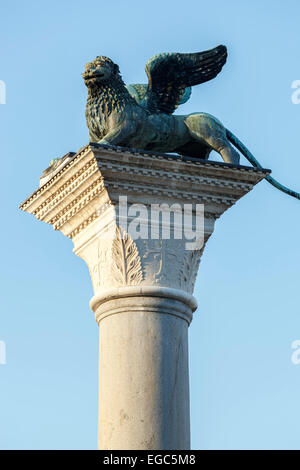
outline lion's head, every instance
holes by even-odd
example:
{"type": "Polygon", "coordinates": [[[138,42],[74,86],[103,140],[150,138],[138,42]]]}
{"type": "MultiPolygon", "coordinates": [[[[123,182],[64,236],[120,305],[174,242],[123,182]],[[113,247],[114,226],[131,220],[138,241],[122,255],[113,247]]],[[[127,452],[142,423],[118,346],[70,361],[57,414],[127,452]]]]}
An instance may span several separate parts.
{"type": "Polygon", "coordinates": [[[95,86],[107,83],[117,78],[120,78],[118,65],[116,64],[110,59],[104,56],[98,56],[94,61],[90,62],[85,65],[85,70],[82,76],[84,80],[87,87],[95,86]]]}

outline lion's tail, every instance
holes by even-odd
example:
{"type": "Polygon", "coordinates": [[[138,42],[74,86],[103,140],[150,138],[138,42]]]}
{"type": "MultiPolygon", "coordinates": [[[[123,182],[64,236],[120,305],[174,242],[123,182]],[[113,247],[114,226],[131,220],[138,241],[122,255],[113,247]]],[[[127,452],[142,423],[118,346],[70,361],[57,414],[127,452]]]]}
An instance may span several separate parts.
{"type": "MultiPolygon", "coordinates": [[[[226,129],[226,134],[228,139],[242,154],[254,167],[259,168],[263,168],[261,165],[252,154],[248,149],[230,130],[226,129]]],[[[287,194],[300,200],[300,194],[288,188],[281,184],[269,175],[265,179],[272,185],[281,191],[287,194]]]]}

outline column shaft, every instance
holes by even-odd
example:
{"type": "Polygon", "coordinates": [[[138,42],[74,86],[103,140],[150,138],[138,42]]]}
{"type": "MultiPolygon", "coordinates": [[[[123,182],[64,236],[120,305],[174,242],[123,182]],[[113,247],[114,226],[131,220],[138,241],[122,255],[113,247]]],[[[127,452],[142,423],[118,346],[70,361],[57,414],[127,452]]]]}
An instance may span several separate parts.
{"type": "MultiPolygon", "coordinates": [[[[189,308],[176,299],[151,297],[122,297],[101,305],[102,313],[99,323],[100,334],[99,363],[99,420],[98,443],[99,449],[115,450],[120,449],[138,450],[173,449],[190,449],[189,377],[188,368],[188,322],[181,313],[189,308]]],[[[99,308],[96,313],[96,319],[99,314],[99,308]]]]}

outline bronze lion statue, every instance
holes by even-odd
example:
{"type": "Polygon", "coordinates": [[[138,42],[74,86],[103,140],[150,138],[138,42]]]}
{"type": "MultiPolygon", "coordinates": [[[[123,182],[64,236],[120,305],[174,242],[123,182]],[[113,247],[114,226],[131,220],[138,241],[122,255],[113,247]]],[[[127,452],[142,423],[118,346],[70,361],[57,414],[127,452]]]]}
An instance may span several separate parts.
{"type": "MultiPolygon", "coordinates": [[[[107,57],[99,56],[93,61],[86,64],[83,78],[88,90],[88,96],[86,110],[86,119],[91,142],[113,146],[120,146],[152,151],[171,153],[207,160],[212,149],[218,152],[226,163],[238,165],[241,157],[234,146],[257,168],[263,168],[242,142],[215,117],[203,112],[181,115],[173,115],[177,107],[189,99],[192,86],[206,82],[216,77],[227,60],[227,48],[221,45],[207,51],[189,54],[177,53],[162,53],[151,58],[146,65],[146,73],[148,77],[148,85],[144,84],[125,85],[120,74],[118,65],[107,57]]],[[[300,200],[300,194],[282,185],[268,175],[265,179],[278,189],[300,200]]]]}
{"type": "Polygon", "coordinates": [[[118,66],[111,59],[101,56],[86,65],[83,77],[88,90],[88,97],[86,111],[86,118],[89,131],[90,141],[102,144],[122,146],[161,152],[173,152],[202,159],[207,159],[211,150],[217,151],[226,163],[239,164],[239,154],[230,143],[224,126],[214,117],[208,114],[200,112],[187,115],[174,115],[175,108],[185,100],[184,95],[189,94],[191,86],[210,80],[219,73],[226,60],[227,55],[226,46],[219,46],[209,51],[191,54],[160,54],[152,58],[145,66],[149,81],[148,85],[132,85],[126,86],[121,77],[118,66]]]}

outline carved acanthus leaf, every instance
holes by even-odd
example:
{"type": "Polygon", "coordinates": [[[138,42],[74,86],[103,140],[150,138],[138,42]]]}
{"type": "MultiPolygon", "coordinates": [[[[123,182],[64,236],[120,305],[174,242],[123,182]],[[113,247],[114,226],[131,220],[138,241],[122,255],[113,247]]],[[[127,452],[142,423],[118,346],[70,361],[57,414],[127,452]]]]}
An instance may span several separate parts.
{"type": "Polygon", "coordinates": [[[182,267],[180,271],[180,282],[181,288],[191,293],[193,292],[201,256],[203,251],[204,247],[200,250],[194,250],[186,251],[184,258],[182,267]]]}
{"type": "Polygon", "coordinates": [[[130,236],[122,227],[116,227],[115,239],[114,239],[112,247],[112,259],[113,257],[112,274],[115,282],[119,285],[139,285],[143,279],[143,274],[140,257],[135,243],[130,236]]]}

